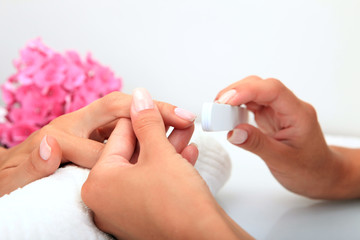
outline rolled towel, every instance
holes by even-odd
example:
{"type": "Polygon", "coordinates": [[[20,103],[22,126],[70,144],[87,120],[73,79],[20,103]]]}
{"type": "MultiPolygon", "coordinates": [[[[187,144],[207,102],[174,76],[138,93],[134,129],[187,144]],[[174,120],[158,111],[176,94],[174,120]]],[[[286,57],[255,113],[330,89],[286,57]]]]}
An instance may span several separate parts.
{"type": "Polygon", "coordinates": [[[198,171],[209,187],[213,195],[215,195],[222,188],[229,178],[231,173],[231,161],[229,155],[221,145],[213,138],[199,131],[196,131],[193,138],[193,142],[197,144],[199,151],[199,156],[197,161],[195,167],[198,171]]]}

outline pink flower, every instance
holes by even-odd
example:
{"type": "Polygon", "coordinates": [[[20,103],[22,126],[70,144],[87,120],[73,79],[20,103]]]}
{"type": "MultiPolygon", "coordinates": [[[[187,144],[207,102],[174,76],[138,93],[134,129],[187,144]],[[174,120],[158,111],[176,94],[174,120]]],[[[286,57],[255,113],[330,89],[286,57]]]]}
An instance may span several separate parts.
{"type": "Polygon", "coordinates": [[[1,86],[2,90],[3,96],[2,96],[5,103],[5,104],[10,105],[14,103],[15,101],[16,96],[15,95],[16,88],[15,87],[12,83],[8,82],[6,82],[1,86]]]}
{"type": "Polygon", "coordinates": [[[0,131],[1,143],[9,147],[13,147],[22,142],[32,133],[39,129],[39,128],[34,126],[23,123],[17,123],[13,124],[0,124],[0,131]]]}
{"type": "Polygon", "coordinates": [[[103,66],[92,58],[89,53],[85,61],[82,61],[79,55],[73,51],[68,51],[63,55],[52,50],[43,44],[39,38],[29,42],[25,48],[20,51],[20,59],[14,61],[14,65],[17,71],[2,86],[3,97],[6,105],[7,113],[6,117],[7,122],[0,125],[0,142],[9,146],[14,146],[22,141],[34,131],[42,127],[55,118],[63,114],[76,110],[85,106],[95,100],[113,91],[119,91],[121,88],[121,79],[115,77],[114,73],[108,68],[103,66]]]}

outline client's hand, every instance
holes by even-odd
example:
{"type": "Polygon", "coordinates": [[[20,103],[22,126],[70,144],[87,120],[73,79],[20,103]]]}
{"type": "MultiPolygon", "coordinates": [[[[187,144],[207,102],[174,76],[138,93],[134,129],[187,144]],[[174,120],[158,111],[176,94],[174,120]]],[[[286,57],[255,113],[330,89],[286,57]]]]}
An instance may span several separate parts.
{"type": "MultiPolygon", "coordinates": [[[[71,162],[81,166],[91,168],[100,156],[104,147],[103,141],[111,133],[114,122],[121,118],[130,118],[130,112],[131,96],[118,92],[114,92],[100,99],[77,111],[59,117],[41,129],[30,136],[22,143],[12,148],[0,150],[0,196],[1,196],[40,178],[50,175],[59,167],[60,163],[71,162]]],[[[182,109],[177,108],[167,103],[157,102],[157,105],[164,119],[166,126],[174,126],[177,130],[171,135],[176,135],[184,129],[193,126],[194,116],[182,109]]]]}
{"type": "Polygon", "coordinates": [[[163,121],[156,105],[154,105],[148,93],[143,90],[135,90],[131,112],[131,122],[125,118],[119,121],[108,142],[99,160],[91,171],[89,176],[82,189],[82,197],[86,205],[94,211],[94,221],[101,230],[112,234],[119,239],[233,239],[237,236],[247,236],[223,211],[216,202],[205,183],[190,163],[196,157],[197,151],[194,146],[187,144],[190,138],[182,133],[177,134],[176,139],[172,144],[166,137],[163,121]],[[135,134],[140,144],[140,152],[136,165],[130,162],[135,146],[135,134]]]}
{"type": "Polygon", "coordinates": [[[246,124],[241,124],[228,134],[228,140],[232,143],[256,154],[263,159],[276,179],[286,188],[296,193],[315,198],[347,198],[341,191],[345,188],[341,179],[345,174],[342,164],[326,143],[318,121],[315,109],[307,103],[300,100],[278,80],[272,79],[263,80],[254,76],[250,76],[227,87],[218,94],[216,102],[234,105],[246,104],[247,108],[254,113],[256,122],[259,128],[246,124]]]}

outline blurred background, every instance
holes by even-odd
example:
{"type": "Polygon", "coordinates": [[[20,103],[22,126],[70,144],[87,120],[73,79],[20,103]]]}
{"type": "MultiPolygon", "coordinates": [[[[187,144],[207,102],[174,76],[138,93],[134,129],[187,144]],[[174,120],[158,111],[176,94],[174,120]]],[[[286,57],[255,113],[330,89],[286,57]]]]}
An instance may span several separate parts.
{"type": "Polygon", "coordinates": [[[324,132],[334,134],[360,135],[360,13],[360,0],[304,0],[300,1],[280,0],[186,0],[179,1],[163,0],[64,0],[60,1],[38,0],[0,0],[0,83],[4,82],[15,70],[11,62],[19,57],[19,51],[29,40],[40,37],[46,45],[57,51],[75,50],[85,57],[86,53],[91,52],[94,58],[113,69],[116,75],[123,78],[123,92],[130,93],[134,87],[146,87],[155,99],[166,101],[200,114],[202,103],[213,100],[217,92],[231,83],[253,74],[265,78],[271,77],[278,78],[301,98],[316,107],[324,132]]]}

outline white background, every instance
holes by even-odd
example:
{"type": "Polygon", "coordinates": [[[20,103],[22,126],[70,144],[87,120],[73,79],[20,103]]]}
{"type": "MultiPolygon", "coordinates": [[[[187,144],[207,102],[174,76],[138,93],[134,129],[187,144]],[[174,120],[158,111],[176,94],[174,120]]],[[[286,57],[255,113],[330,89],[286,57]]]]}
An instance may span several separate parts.
{"type": "Polygon", "coordinates": [[[318,110],[319,118],[324,130],[329,133],[360,135],[359,117],[360,97],[360,0],[304,0],[300,1],[282,0],[184,0],[180,1],[160,0],[64,0],[60,1],[38,0],[0,0],[0,82],[4,81],[15,71],[11,63],[13,59],[18,58],[18,50],[23,48],[28,40],[41,37],[46,45],[60,52],[70,49],[79,51],[84,57],[89,50],[98,61],[111,67],[124,81],[123,91],[129,93],[136,87],[146,87],[156,99],[170,102],[184,108],[200,113],[202,102],[212,100],[219,90],[231,83],[251,74],[280,79],[301,98],[313,104],[318,110]]]}

